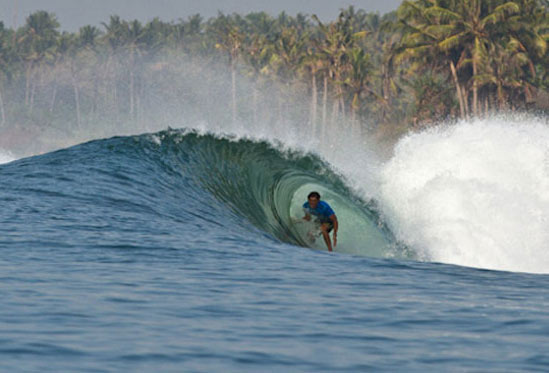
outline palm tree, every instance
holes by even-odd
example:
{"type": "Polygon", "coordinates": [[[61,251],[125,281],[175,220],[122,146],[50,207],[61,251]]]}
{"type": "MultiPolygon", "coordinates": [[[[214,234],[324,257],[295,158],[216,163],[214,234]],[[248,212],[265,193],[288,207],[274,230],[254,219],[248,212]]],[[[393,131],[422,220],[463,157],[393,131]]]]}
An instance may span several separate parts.
{"type": "Polygon", "coordinates": [[[272,40],[275,33],[275,29],[277,25],[275,20],[265,12],[255,12],[249,14],[245,16],[247,27],[246,32],[254,36],[260,36],[264,37],[268,40],[272,40]]]}
{"type": "Polygon", "coordinates": [[[519,14],[511,19],[508,28],[510,32],[506,39],[511,45],[515,44],[518,51],[526,62],[522,70],[524,78],[523,80],[528,83],[523,86],[524,95],[531,100],[532,92],[531,85],[539,86],[544,84],[543,73],[547,74],[549,63],[549,15],[547,3],[541,5],[536,1],[521,0],[519,14]]]}
{"type": "Polygon", "coordinates": [[[6,117],[4,100],[3,95],[3,81],[5,77],[9,70],[11,55],[11,51],[9,47],[9,32],[5,28],[3,22],[0,21],[0,111],[1,127],[5,126],[6,122],[6,117]]]}
{"type": "MultiPolygon", "coordinates": [[[[281,88],[283,93],[291,93],[297,86],[299,73],[306,55],[306,48],[308,37],[307,33],[301,34],[296,27],[291,26],[283,28],[275,43],[269,64],[271,69],[271,73],[282,83],[281,88]]],[[[288,112],[292,106],[292,96],[280,95],[278,98],[278,113],[280,118],[282,118],[282,114],[288,112]]],[[[291,23],[291,19],[287,18],[287,23],[291,23]]]]}
{"type": "MultiPolygon", "coordinates": [[[[101,35],[101,31],[97,27],[88,25],[80,28],[78,37],[80,38],[79,43],[86,55],[85,59],[93,59],[98,65],[101,61],[99,55],[98,46],[99,39],[101,35]]],[[[92,77],[93,81],[93,90],[92,109],[92,113],[95,114],[97,110],[98,89],[99,79],[97,70],[93,69],[93,73],[92,77]]]]}
{"type": "Polygon", "coordinates": [[[144,29],[142,25],[138,20],[135,20],[125,25],[127,30],[126,32],[127,38],[125,42],[129,55],[129,99],[130,103],[129,112],[131,117],[135,118],[137,112],[136,107],[136,101],[137,101],[135,89],[136,81],[136,68],[137,62],[142,52],[141,48],[143,44],[144,29]]]}
{"type": "Polygon", "coordinates": [[[104,70],[105,75],[103,81],[107,82],[107,91],[109,82],[111,86],[110,95],[105,93],[105,98],[107,102],[112,102],[115,108],[115,112],[118,113],[119,101],[118,87],[117,64],[119,66],[120,54],[124,46],[127,31],[124,23],[119,16],[111,16],[108,24],[103,22],[102,24],[106,31],[103,37],[103,41],[106,45],[109,52],[104,70]]]}
{"type": "Polygon", "coordinates": [[[228,57],[231,74],[232,119],[236,123],[237,115],[236,92],[236,69],[238,60],[241,52],[244,36],[240,31],[240,29],[226,16],[221,15],[217,18],[219,23],[214,27],[219,41],[215,44],[216,49],[222,50],[226,52],[228,57]]]}
{"type": "Polygon", "coordinates": [[[68,45],[68,41],[67,34],[63,33],[56,41],[56,45],[55,49],[53,62],[51,67],[53,86],[49,108],[51,114],[54,110],[56,102],[59,83],[59,79],[56,78],[58,69],[63,63],[67,53],[68,45]]]}
{"type": "MultiPolygon", "coordinates": [[[[428,1],[404,1],[398,10],[397,30],[392,30],[401,33],[401,39],[399,43],[394,44],[389,53],[390,58],[395,65],[402,65],[403,62],[408,62],[407,71],[407,75],[412,77],[417,74],[421,74],[421,70],[436,71],[443,70],[445,65],[450,66],[450,72],[454,82],[460,107],[461,116],[465,117],[467,113],[465,94],[462,84],[457,74],[456,63],[456,55],[461,62],[465,55],[460,49],[461,45],[457,46],[455,51],[448,52],[444,53],[439,46],[439,37],[432,32],[432,29],[437,26],[440,20],[439,18],[431,19],[427,10],[434,5],[428,1]]],[[[441,28],[441,33],[446,28],[441,28]]]]}
{"type": "Polygon", "coordinates": [[[188,28],[188,33],[191,35],[195,35],[199,34],[202,30],[202,24],[203,18],[198,14],[196,14],[189,17],[187,22],[188,28]]]}
{"type": "Polygon", "coordinates": [[[204,26],[203,19],[198,13],[189,17],[184,25],[186,46],[188,56],[197,55],[203,52],[204,44],[203,38],[203,34],[204,26]]]}
{"type": "MultiPolygon", "coordinates": [[[[156,38],[152,27],[146,28],[137,20],[129,22],[123,21],[117,16],[111,16],[109,24],[102,23],[106,30],[105,38],[111,50],[111,60],[119,59],[119,63],[127,64],[128,70],[128,89],[129,107],[128,112],[133,119],[136,119],[138,112],[138,106],[139,98],[136,92],[136,82],[138,79],[135,74],[139,74],[138,68],[140,60],[144,53],[148,41],[152,47],[156,42],[156,38]]],[[[117,100],[116,82],[113,84],[115,100],[117,100]]]]}
{"type": "MultiPolygon", "coordinates": [[[[367,84],[370,77],[373,66],[371,62],[370,57],[363,49],[356,47],[349,52],[349,71],[345,80],[344,83],[350,89],[352,98],[351,105],[351,122],[353,126],[353,132],[355,132],[355,127],[357,126],[356,115],[361,106],[361,97],[364,91],[368,91],[374,95],[374,91],[368,88],[367,84]]],[[[377,94],[376,97],[381,98],[377,94]]]]}
{"type": "Polygon", "coordinates": [[[274,49],[270,63],[273,69],[273,72],[287,84],[295,80],[297,73],[296,67],[300,66],[306,51],[307,35],[300,36],[296,28],[291,27],[283,29],[274,45],[274,49]]]}
{"type": "Polygon", "coordinates": [[[479,84],[483,81],[480,77],[486,73],[483,69],[487,64],[488,50],[492,50],[494,41],[503,38],[509,30],[510,21],[520,10],[519,3],[512,1],[491,0],[447,1],[416,1],[404,1],[400,8],[401,16],[400,21],[407,26],[407,34],[403,39],[405,52],[408,58],[424,57],[427,50],[435,59],[449,61],[450,71],[456,85],[462,116],[468,111],[467,97],[458,77],[458,70],[471,66],[471,75],[468,86],[472,93],[472,115],[480,115],[479,97],[478,93],[480,88],[479,84]]]}
{"type": "Polygon", "coordinates": [[[58,51],[63,54],[62,60],[67,60],[69,67],[69,71],[74,95],[76,119],[76,126],[79,131],[82,126],[81,113],[80,90],[77,63],[76,59],[80,49],[80,42],[78,35],[65,32],[60,36],[58,51]]]}
{"type": "MultiPolygon", "coordinates": [[[[334,97],[332,115],[332,123],[334,123],[337,115],[341,114],[345,115],[345,107],[344,94],[342,86],[343,81],[342,77],[348,63],[349,57],[349,51],[354,47],[357,40],[366,36],[367,31],[363,30],[355,33],[351,25],[352,18],[347,17],[343,11],[339,16],[337,21],[325,26],[314,14],[313,19],[317,22],[323,37],[322,47],[320,51],[327,65],[327,76],[325,82],[329,79],[333,82],[334,90],[334,97]]],[[[325,84],[325,93],[327,93],[327,87],[325,84]]]]}
{"type": "MultiPolygon", "coordinates": [[[[339,82],[346,56],[346,33],[347,26],[341,13],[337,22],[333,22],[328,26],[324,25],[314,14],[313,17],[317,22],[324,38],[321,52],[327,63],[327,68],[325,80],[326,84],[329,78],[333,82],[339,82]]],[[[341,107],[342,93],[340,85],[335,85],[334,100],[334,107],[332,113],[332,123],[334,120],[335,116],[341,107]]],[[[325,85],[325,92],[327,95],[327,85],[325,85]]]]}
{"type": "Polygon", "coordinates": [[[304,56],[302,65],[309,73],[311,81],[311,95],[310,118],[310,123],[312,135],[315,136],[317,131],[318,96],[317,77],[322,70],[324,65],[318,51],[318,43],[314,38],[311,42],[312,44],[307,48],[305,56],[304,56]]]}
{"type": "Polygon", "coordinates": [[[272,44],[268,42],[266,36],[262,34],[254,33],[246,44],[244,58],[250,69],[250,74],[255,82],[253,86],[253,120],[256,124],[258,120],[257,109],[259,92],[258,91],[258,84],[262,76],[266,75],[268,72],[268,68],[274,48],[272,44]]]}
{"type": "Polygon", "coordinates": [[[401,36],[398,28],[395,23],[396,13],[384,17],[379,26],[379,33],[383,39],[381,47],[382,53],[378,62],[381,66],[381,82],[384,100],[387,104],[381,111],[381,120],[386,122],[390,116],[394,116],[399,110],[387,110],[387,108],[395,106],[394,98],[400,90],[397,77],[399,70],[403,70],[396,62],[396,56],[394,52],[401,36]]]}
{"type": "MultiPolygon", "coordinates": [[[[518,88],[528,89],[526,85],[521,81],[522,69],[526,66],[528,66],[530,61],[526,54],[520,51],[519,43],[515,38],[505,43],[503,42],[491,44],[489,52],[489,58],[490,64],[484,67],[485,73],[477,76],[477,79],[481,85],[488,86],[493,84],[496,88],[496,95],[499,109],[504,110],[508,101],[506,96],[505,89],[514,90],[518,88]]],[[[488,106],[487,102],[484,106],[488,106]]]]}
{"type": "Polygon", "coordinates": [[[26,78],[25,103],[32,112],[36,87],[36,81],[33,77],[35,67],[43,62],[47,54],[52,54],[56,45],[56,41],[59,34],[58,29],[60,25],[54,15],[45,11],[40,11],[30,14],[24,27],[22,35],[17,42],[20,49],[20,54],[25,61],[26,65],[26,78]]]}
{"type": "Polygon", "coordinates": [[[96,47],[98,40],[99,36],[101,35],[101,31],[97,27],[89,25],[87,25],[80,28],[79,33],[79,37],[81,46],[88,49],[96,47]]]}

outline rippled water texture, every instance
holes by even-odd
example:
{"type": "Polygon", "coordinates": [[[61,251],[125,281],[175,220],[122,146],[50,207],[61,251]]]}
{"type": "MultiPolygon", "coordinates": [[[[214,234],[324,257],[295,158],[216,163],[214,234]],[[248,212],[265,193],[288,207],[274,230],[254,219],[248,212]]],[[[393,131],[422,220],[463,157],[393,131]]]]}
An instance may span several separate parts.
{"type": "Polygon", "coordinates": [[[371,175],[364,168],[340,167],[343,157],[327,161],[326,155],[281,148],[265,142],[177,131],[93,141],[75,147],[0,165],[0,370],[8,372],[110,371],[221,372],[294,371],[306,372],[365,371],[545,371],[548,366],[549,304],[546,226],[546,175],[542,165],[547,128],[539,125],[520,130],[510,125],[480,124],[476,127],[518,140],[519,152],[503,151],[505,145],[464,125],[416,135],[401,141],[390,161],[379,166],[380,181],[370,183],[367,191],[359,189],[371,175]],[[322,245],[310,244],[299,218],[304,197],[311,188],[318,189],[333,206],[341,221],[340,242],[335,253],[327,253],[322,245]],[[475,141],[486,142],[479,148],[493,150],[475,157],[475,141]],[[514,216],[503,202],[523,208],[514,216]],[[442,154],[431,161],[421,151],[442,154]],[[485,268],[508,269],[503,273],[485,268]],[[506,171],[500,168],[514,160],[506,171]],[[515,160],[519,153],[528,159],[515,160]]]}

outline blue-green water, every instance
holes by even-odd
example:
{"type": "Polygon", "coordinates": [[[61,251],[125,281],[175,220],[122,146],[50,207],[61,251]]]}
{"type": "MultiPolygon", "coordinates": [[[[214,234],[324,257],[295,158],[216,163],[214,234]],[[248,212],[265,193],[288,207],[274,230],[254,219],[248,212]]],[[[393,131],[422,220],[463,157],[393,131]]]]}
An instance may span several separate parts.
{"type": "Polygon", "coordinates": [[[547,371],[549,367],[549,295],[547,275],[491,271],[423,261],[396,240],[373,201],[363,201],[348,188],[345,180],[314,155],[278,150],[265,143],[243,140],[230,140],[172,131],[155,134],[95,141],[63,150],[0,165],[0,371],[11,372],[110,371],[219,372],[447,371],[547,371]],[[327,253],[320,244],[309,248],[299,218],[299,207],[308,189],[317,188],[334,207],[341,221],[340,243],[335,253],[327,253]]]}

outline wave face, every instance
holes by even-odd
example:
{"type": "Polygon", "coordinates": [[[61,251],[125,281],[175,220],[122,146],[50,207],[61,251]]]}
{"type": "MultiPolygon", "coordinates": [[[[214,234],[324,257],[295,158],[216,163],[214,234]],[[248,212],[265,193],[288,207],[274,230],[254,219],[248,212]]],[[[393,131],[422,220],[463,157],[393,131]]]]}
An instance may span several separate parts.
{"type": "MultiPolygon", "coordinates": [[[[54,210],[68,204],[77,209],[85,208],[99,220],[112,220],[109,226],[116,226],[116,219],[123,212],[132,216],[133,225],[123,228],[139,231],[157,232],[156,226],[177,231],[180,237],[194,247],[217,245],[237,237],[241,242],[255,240],[258,244],[266,240],[276,240],[292,244],[326,250],[320,236],[313,243],[308,236],[309,231],[316,232],[312,226],[302,220],[303,213],[301,207],[310,191],[317,189],[332,206],[340,219],[339,242],[336,251],[379,257],[398,255],[390,233],[381,223],[374,205],[363,201],[351,192],[343,179],[318,157],[297,152],[279,150],[265,142],[203,135],[193,132],[169,130],[155,134],[99,140],[40,156],[21,160],[5,167],[3,182],[19,183],[32,176],[33,189],[23,185],[12,185],[13,190],[32,192],[39,200],[41,195],[56,196],[45,200],[54,205],[48,209],[54,210]]],[[[45,218],[36,218],[43,226],[45,218]]]]}
{"type": "Polygon", "coordinates": [[[419,257],[425,260],[492,269],[531,272],[549,272],[549,251],[546,246],[549,241],[549,128],[546,123],[529,118],[517,119],[494,118],[436,128],[406,137],[396,147],[394,156],[383,168],[381,198],[391,227],[397,238],[411,246],[419,257]]]}
{"type": "MultiPolygon", "coordinates": [[[[260,230],[284,242],[321,249],[326,249],[320,237],[312,243],[307,233],[311,231],[315,232],[314,227],[302,220],[303,212],[301,207],[310,191],[317,190],[333,207],[341,221],[340,238],[337,251],[379,257],[394,255],[391,234],[382,227],[379,217],[372,206],[353,195],[340,176],[333,172],[330,167],[316,156],[299,152],[277,150],[268,143],[242,139],[238,140],[191,133],[164,132],[155,136],[157,150],[177,157],[173,169],[185,175],[192,175],[192,189],[208,192],[206,198],[217,204],[221,202],[223,207],[260,230]]],[[[226,219],[225,214],[220,216],[222,221],[226,219]]]]}

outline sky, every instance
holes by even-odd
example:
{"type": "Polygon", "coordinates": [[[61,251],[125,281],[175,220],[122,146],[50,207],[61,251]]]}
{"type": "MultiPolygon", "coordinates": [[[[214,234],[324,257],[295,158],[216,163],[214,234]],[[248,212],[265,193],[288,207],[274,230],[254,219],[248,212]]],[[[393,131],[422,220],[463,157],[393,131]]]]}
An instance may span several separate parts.
{"type": "Polygon", "coordinates": [[[8,27],[20,26],[24,24],[27,16],[37,10],[45,10],[55,13],[62,29],[69,31],[76,31],[79,27],[89,24],[98,26],[103,22],[108,22],[110,15],[116,14],[127,20],[138,19],[145,22],[157,17],[164,21],[176,21],[180,19],[185,19],[194,14],[199,13],[206,19],[215,15],[220,11],[226,14],[234,13],[245,14],[255,11],[265,11],[275,16],[284,10],[289,14],[294,15],[300,12],[310,15],[315,14],[324,21],[335,20],[341,8],[346,8],[350,5],[354,5],[356,9],[363,9],[369,12],[378,12],[382,14],[396,9],[403,0],[0,0],[0,20],[8,27]]]}

